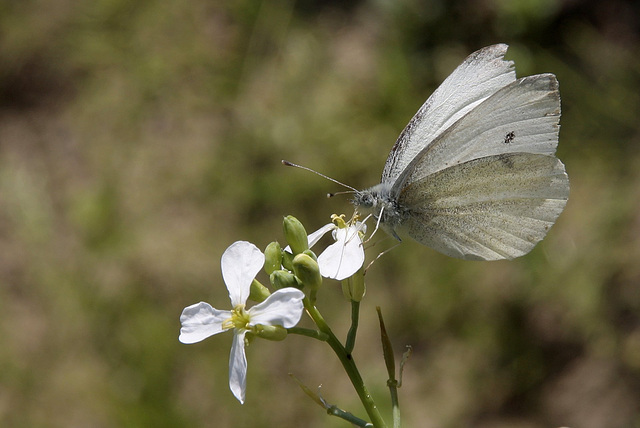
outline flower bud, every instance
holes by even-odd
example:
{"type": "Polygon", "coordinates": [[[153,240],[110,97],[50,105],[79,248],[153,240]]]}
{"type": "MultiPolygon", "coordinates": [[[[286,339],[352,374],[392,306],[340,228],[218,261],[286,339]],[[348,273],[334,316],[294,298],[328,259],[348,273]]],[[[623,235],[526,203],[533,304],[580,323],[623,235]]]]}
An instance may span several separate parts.
{"type": "Polygon", "coordinates": [[[258,303],[264,301],[271,294],[267,287],[263,286],[258,280],[254,279],[251,284],[249,299],[258,303]]]}
{"type": "Polygon", "coordinates": [[[294,274],[284,270],[275,270],[270,276],[270,281],[272,285],[275,289],[288,288],[286,287],[302,288],[301,284],[299,284],[294,274]]]}
{"type": "Polygon", "coordinates": [[[301,254],[305,254],[312,258],[313,260],[317,262],[317,257],[315,253],[312,250],[308,249],[301,254]]]}
{"type": "Polygon", "coordinates": [[[285,339],[287,335],[287,329],[282,326],[278,325],[263,325],[259,324],[254,327],[254,332],[256,336],[265,339],[275,341],[280,341],[285,339]]]}
{"type": "Polygon", "coordinates": [[[290,215],[285,217],[283,223],[283,228],[285,237],[294,255],[299,254],[308,249],[308,240],[306,230],[300,221],[292,216],[290,215]]]}
{"type": "Polygon", "coordinates": [[[313,258],[306,254],[298,254],[293,260],[293,268],[296,278],[303,284],[309,287],[312,291],[318,289],[322,282],[322,278],[319,269],[318,263],[313,258]]]}
{"type": "Polygon", "coordinates": [[[343,294],[347,300],[358,302],[361,301],[366,291],[366,288],[364,280],[364,269],[362,266],[356,273],[346,279],[342,281],[342,288],[343,294]]]}
{"type": "Polygon", "coordinates": [[[274,241],[269,244],[264,251],[265,259],[264,269],[267,274],[270,275],[276,270],[281,269],[282,263],[282,251],[280,245],[277,241],[274,241]]]}
{"type": "Polygon", "coordinates": [[[294,270],[293,269],[293,261],[294,255],[289,252],[283,250],[282,255],[283,255],[282,262],[282,266],[286,269],[290,271],[294,270]]]}

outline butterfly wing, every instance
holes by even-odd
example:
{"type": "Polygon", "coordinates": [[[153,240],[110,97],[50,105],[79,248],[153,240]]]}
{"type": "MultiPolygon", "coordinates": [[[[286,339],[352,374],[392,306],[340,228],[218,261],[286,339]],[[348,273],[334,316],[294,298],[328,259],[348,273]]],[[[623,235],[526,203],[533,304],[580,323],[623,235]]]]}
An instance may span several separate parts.
{"type": "Polygon", "coordinates": [[[469,161],[437,172],[427,177],[413,182],[401,191],[398,201],[408,214],[399,231],[440,252],[453,257],[472,260],[488,260],[511,259],[528,253],[546,234],[566,205],[569,192],[569,184],[563,163],[553,156],[527,153],[510,153],[490,156],[469,161]]]}
{"type": "Polygon", "coordinates": [[[500,154],[521,152],[554,155],[558,142],[560,110],[560,99],[557,78],[552,74],[542,74],[521,78],[502,88],[478,105],[446,130],[411,161],[394,184],[393,194],[397,194],[406,185],[424,178],[438,171],[473,159],[500,154]]]}
{"type": "Polygon", "coordinates": [[[503,57],[509,47],[503,43],[484,48],[472,54],[463,61],[434,92],[421,107],[402,132],[393,147],[386,162],[382,175],[382,183],[393,182],[415,157],[440,134],[455,122],[497,91],[515,80],[515,74],[512,61],[505,61],[503,57]]]}

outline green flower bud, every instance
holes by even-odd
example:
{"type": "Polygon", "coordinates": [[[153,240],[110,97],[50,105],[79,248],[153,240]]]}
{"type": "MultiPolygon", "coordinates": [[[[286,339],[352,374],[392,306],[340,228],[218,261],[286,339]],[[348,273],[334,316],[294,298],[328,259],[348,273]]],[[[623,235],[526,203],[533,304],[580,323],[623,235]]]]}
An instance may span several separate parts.
{"type": "Polygon", "coordinates": [[[322,278],[319,269],[318,263],[313,258],[306,254],[298,254],[293,260],[293,268],[295,275],[300,282],[309,287],[314,291],[318,289],[322,282],[322,278]]]}
{"type": "Polygon", "coordinates": [[[289,252],[285,251],[282,252],[283,257],[282,262],[282,266],[290,271],[294,270],[293,269],[293,261],[294,255],[289,252]]]}
{"type": "Polygon", "coordinates": [[[347,300],[358,302],[360,302],[365,294],[366,290],[364,279],[364,269],[362,266],[355,274],[348,278],[342,281],[342,288],[343,294],[347,300]]]}
{"type": "Polygon", "coordinates": [[[313,260],[317,262],[317,257],[315,253],[312,250],[308,249],[301,254],[305,254],[312,258],[313,260]]]}
{"type": "Polygon", "coordinates": [[[257,279],[253,279],[250,289],[249,299],[258,303],[263,301],[271,294],[267,287],[263,286],[257,279]]]}
{"type": "Polygon", "coordinates": [[[306,230],[300,221],[292,216],[290,215],[285,217],[283,223],[283,228],[285,237],[294,255],[299,254],[308,249],[308,240],[306,230]]]}
{"type": "Polygon", "coordinates": [[[263,325],[259,324],[254,327],[254,332],[256,336],[265,339],[275,341],[280,341],[285,339],[287,335],[287,330],[283,326],[277,325],[269,326],[271,325],[263,325]]]}
{"type": "Polygon", "coordinates": [[[270,281],[272,285],[275,289],[288,288],[286,287],[302,288],[301,284],[299,284],[294,274],[284,270],[275,270],[270,276],[270,281]]]}
{"type": "Polygon", "coordinates": [[[264,269],[267,274],[270,275],[276,270],[281,269],[282,263],[282,251],[280,245],[277,241],[273,241],[266,248],[264,252],[265,258],[265,262],[264,269]]]}

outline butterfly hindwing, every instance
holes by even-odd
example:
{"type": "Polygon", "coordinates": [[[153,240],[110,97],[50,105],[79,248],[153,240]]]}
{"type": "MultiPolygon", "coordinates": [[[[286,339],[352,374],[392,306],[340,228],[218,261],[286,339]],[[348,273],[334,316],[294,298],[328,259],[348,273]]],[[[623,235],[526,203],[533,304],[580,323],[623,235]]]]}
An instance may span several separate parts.
{"type": "Polygon", "coordinates": [[[465,259],[493,260],[514,258],[528,253],[546,234],[566,205],[569,191],[568,179],[563,164],[553,156],[525,153],[512,153],[476,159],[435,173],[426,178],[412,183],[401,191],[398,202],[407,212],[407,218],[400,230],[419,242],[450,256],[465,259]]]}

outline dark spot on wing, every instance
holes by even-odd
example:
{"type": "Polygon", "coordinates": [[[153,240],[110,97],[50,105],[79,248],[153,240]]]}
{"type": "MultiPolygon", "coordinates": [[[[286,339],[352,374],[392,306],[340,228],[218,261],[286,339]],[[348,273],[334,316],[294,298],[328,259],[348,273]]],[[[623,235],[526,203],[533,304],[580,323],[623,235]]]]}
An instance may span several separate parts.
{"type": "Polygon", "coordinates": [[[512,155],[510,154],[502,154],[498,155],[498,157],[503,164],[508,168],[513,168],[514,164],[513,163],[512,155]]]}
{"type": "Polygon", "coordinates": [[[514,141],[515,137],[515,132],[513,131],[511,131],[505,135],[503,143],[506,144],[510,144],[514,141]]]}

